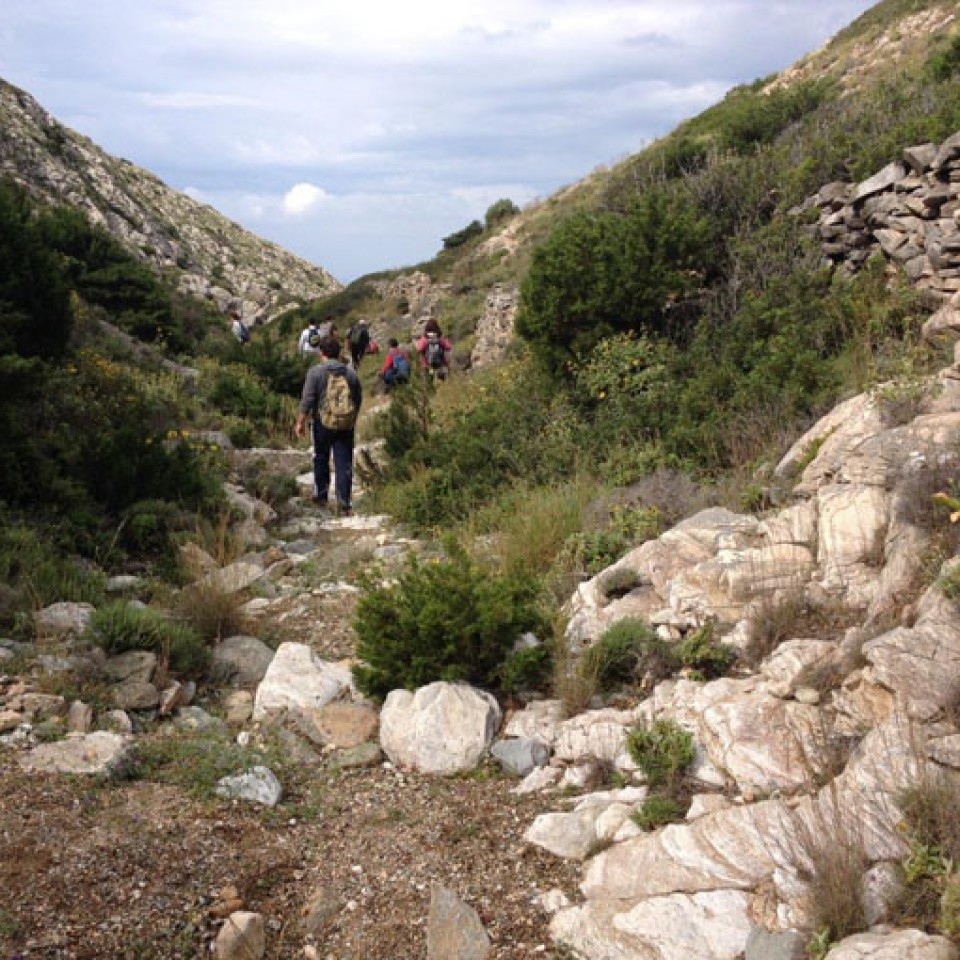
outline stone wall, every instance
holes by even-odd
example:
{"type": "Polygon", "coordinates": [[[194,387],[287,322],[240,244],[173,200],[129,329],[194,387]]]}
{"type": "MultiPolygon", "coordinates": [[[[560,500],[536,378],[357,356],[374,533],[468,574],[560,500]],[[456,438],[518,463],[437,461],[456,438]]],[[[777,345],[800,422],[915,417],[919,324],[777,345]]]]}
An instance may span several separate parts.
{"type": "Polygon", "coordinates": [[[946,301],[960,290],[960,132],[939,145],[927,143],[905,149],[901,159],[892,163],[862,183],[831,182],[793,211],[800,215],[814,208],[819,218],[811,229],[828,261],[853,274],[873,255],[879,252],[902,269],[910,281],[927,294],[932,306],[946,301]]]}

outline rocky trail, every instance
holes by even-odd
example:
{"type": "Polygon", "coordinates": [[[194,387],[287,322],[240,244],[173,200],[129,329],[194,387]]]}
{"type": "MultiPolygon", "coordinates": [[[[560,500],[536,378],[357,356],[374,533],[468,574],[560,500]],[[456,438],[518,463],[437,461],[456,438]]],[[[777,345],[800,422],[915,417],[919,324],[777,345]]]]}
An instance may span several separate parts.
{"type": "MultiPolygon", "coordinates": [[[[440,777],[403,771],[385,759],[376,743],[376,713],[365,707],[339,718],[326,738],[293,726],[251,720],[252,700],[271,654],[254,636],[312,651],[321,665],[349,658],[354,650],[350,621],[358,591],[349,578],[374,559],[388,566],[416,547],[378,517],[332,518],[302,496],[294,513],[273,527],[265,548],[214,574],[245,592],[250,638],[221,645],[217,681],[201,684],[191,704],[165,708],[123,699],[129,691],[91,651],[77,648],[76,629],[90,613],[81,606],[62,604],[48,610],[37,644],[2,643],[0,666],[0,956],[6,958],[183,958],[209,955],[220,934],[219,957],[425,958],[434,889],[439,883],[475,911],[491,942],[491,958],[555,957],[548,934],[549,915],[538,898],[557,887],[573,893],[577,871],[569,864],[524,842],[522,835],[544,804],[535,796],[512,793],[518,781],[490,761],[460,776],[440,777]],[[282,797],[275,805],[215,796],[210,788],[221,774],[239,772],[256,752],[282,782],[282,797]],[[257,915],[264,942],[226,943],[221,933],[230,916],[257,915]],[[63,745],[79,748],[70,758],[29,766],[28,757],[63,745]],[[131,730],[99,735],[118,738],[100,758],[87,730],[131,730]],[[82,691],[92,709],[86,714],[74,702],[82,691]],[[61,772],[102,768],[102,773],[61,772]]],[[[304,484],[310,458],[302,452],[272,457],[294,464],[304,484]]],[[[268,511],[239,492],[253,522],[268,519],[268,511]]],[[[454,956],[432,946],[429,956],[454,956]]]]}

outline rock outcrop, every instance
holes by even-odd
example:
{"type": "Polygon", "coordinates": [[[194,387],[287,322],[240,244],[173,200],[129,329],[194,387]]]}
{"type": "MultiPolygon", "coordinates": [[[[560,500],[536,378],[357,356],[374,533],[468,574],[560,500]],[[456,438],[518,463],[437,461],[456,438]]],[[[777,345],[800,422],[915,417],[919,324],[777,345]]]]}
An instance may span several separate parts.
{"type": "Polygon", "coordinates": [[[112,157],[85,137],[60,124],[27,93],[0,80],[0,174],[9,175],[40,200],[67,204],[82,211],[93,224],[103,227],[133,254],[156,267],[179,273],[181,291],[213,301],[223,311],[229,304],[240,305],[248,322],[270,320],[280,309],[333,293],[341,286],[329,273],[250,233],[211,208],[167,186],[155,176],[125,160],[112,157]]]}

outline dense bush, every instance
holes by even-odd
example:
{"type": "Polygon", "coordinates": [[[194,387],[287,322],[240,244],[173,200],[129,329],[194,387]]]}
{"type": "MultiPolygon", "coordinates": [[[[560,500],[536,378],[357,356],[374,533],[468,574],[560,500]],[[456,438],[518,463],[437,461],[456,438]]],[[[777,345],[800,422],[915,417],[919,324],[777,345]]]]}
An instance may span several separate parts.
{"type": "Polygon", "coordinates": [[[556,376],[561,375],[569,358],[584,356],[604,338],[618,332],[631,331],[682,340],[688,331],[689,313],[686,302],[696,295],[715,268],[713,226],[707,216],[683,193],[656,190],[641,195],[625,213],[577,213],[561,223],[543,245],[537,249],[522,288],[521,306],[517,318],[517,332],[531,342],[556,376]]]}
{"type": "Polygon", "coordinates": [[[506,197],[493,203],[486,211],[484,221],[487,230],[517,215],[520,211],[514,202],[506,197]]]}
{"type": "Polygon", "coordinates": [[[369,695],[382,697],[396,687],[414,688],[436,680],[462,680],[488,687],[498,686],[498,672],[515,643],[525,631],[543,631],[544,623],[538,601],[539,587],[534,579],[520,575],[502,576],[480,567],[461,550],[453,550],[449,559],[422,562],[412,559],[393,585],[369,585],[359,601],[354,624],[358,638],[357,655],[364,662],[353,670],[359,687],[369,695]]]}
{"type": "Polygon", "coordinates": [[[585,651],[578,668],[583,675],[591,677],[599,690],[606,691],[623,684],[639,685],[644,681],[648,687],[670,676],[680,666],[677,656],[664,641],[659,638],[642,619],[628,617],[619,621],[606,630],[600,638],[585,651]]]}

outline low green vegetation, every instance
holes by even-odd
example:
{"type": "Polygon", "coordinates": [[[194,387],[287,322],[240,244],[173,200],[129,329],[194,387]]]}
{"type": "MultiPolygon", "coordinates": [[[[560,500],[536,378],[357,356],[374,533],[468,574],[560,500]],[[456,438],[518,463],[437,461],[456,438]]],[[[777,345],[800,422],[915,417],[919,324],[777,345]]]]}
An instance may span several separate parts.
{"type": "Polygon", "coordinates": [[[209,648],[201,636],[189,626],[166,617],[152,608],[133,605],[119,600],[102,606],[93,613],[86,632],[87,638],[111,655],[137,650],[154,652],[176,674],[186,676],[200,674],[209,660],[209,648]]]}
{"type": "Polygon", "coordinates": [[[684,783],[685,772],[694,759],[694,744],[692,735],[671,720],[660,719],[648,724],[637,725],[628,732],[626,741],[628,752],[645,777],[650,791],[642,806],[635,813],[633,819],[643,829],[650,830],[683,818],[689,806],[689,795],[684,783]]]}
{"type": "Polygon", "coordinates": [[[460,549],[451,546],[448,558],[423,561],[412,558],[394,583],[387,585],[367,584],[356,610],[357,654],[362,663],[353,669],[358,686],[367,695],[382,697],[397,687],[413,688],[438,680],[463,680],[496,689],[505,676],[518,683],[532,664],[505,666],[512,649],[525,632],[532,631],[543,639],[547,626],[541,604],[540,587],[536,579],[516,571],[507,576],[483,567],[460,549]]]}

